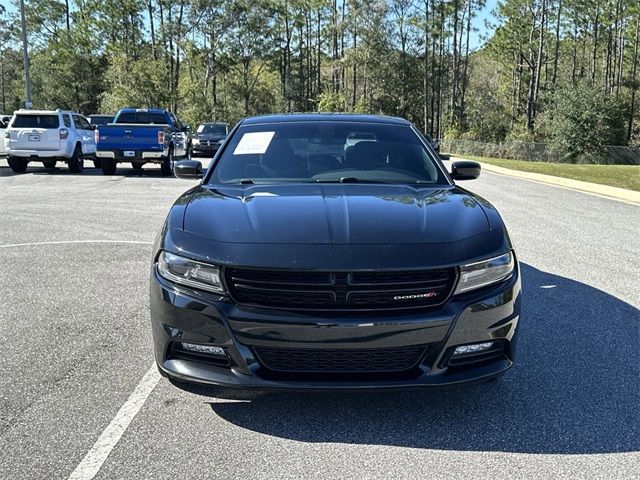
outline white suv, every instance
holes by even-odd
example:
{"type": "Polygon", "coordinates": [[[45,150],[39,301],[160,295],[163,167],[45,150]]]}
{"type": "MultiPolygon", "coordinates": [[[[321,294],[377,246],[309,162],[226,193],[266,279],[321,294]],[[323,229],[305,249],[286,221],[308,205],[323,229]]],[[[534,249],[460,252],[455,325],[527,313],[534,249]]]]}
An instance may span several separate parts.
{"type": "Polygon", "coordinates": [[[83,170],[85,157],[95,157],[96,146],[93,128],[84,117],[74,112],[57,110],[53,111],[29,110],[17,110],[5,131],[5,137],[4,141],[9,165],[14,172],[19,173],[25,172],[29,161],[35,161],[42,162],[46,168],[55,168],[57,160],[67,162],[70,171],[77,174],[83,170]]]}

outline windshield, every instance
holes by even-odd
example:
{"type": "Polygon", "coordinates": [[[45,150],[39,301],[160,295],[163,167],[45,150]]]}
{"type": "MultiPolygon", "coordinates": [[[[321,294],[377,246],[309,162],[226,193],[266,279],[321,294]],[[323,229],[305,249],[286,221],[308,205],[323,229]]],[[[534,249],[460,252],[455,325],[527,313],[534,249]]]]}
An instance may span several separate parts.
{"type": "Polygon", "coordinates": [[[110,116],[90,116],[89,118],[89,122],[93,125],[102,126],[112,122],[114,117],[110,116]]]}
{"type": "Polygon", "coordinates": [[[227,134],[227,128],[226,124],[200,124],[197,129],[197,133],[201,133],[214,134],[223,136],[227,134]]]}
{"type": "Polygon", "coordinates": [[[409,183],[448,184],[443,173],[410,126],[354,122],[319,122],[282,123],[242,126],[236,132],[215,165],[208,183],[274,183],[285,182],[330,183],[334,182],[351,183],[409,183]]]}
{"type": "Polygon", "coordinates": [[[35,128],[54,129],[59,127],[59,120],[58,115],[24,115],[18,114],[15,118],[12,125],[13,128],[35,128]]]}

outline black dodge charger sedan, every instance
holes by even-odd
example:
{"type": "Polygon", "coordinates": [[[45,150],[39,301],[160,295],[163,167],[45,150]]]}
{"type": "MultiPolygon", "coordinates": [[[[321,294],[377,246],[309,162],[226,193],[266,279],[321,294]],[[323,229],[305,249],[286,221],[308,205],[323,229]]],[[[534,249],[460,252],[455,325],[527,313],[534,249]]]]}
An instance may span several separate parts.
{"type": "Polygon", "coordinates": [[[406,120],[379,116],[332,114],[296,114],[247,118],[236,126],[204,174],[200,162],[189,160],[178,163],[174,172],[181,178],[201,178],[201,182],[180,196],[171,209],[154,247],[150,295],[151,317],[157,363],[161,373],[178,384],[191,382],[243,389],[361,389],[439,386],[495,379],[511,367],[514,359],[516,329],[520,314],[521,290],[518,262],[502,219],[491,203],[453,183],[478,177],[481,167],[473,162],[454,162],[450,174],[420,132],[406,120]]]}

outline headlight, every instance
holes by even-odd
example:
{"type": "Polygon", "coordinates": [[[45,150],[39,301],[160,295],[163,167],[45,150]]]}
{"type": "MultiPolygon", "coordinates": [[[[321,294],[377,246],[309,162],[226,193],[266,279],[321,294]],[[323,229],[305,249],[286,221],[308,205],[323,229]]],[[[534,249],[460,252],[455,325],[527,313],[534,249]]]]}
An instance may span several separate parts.
{"type": "Polygon", "coordinates": [[[479,262],[462,266],[460,274],[460,279],[454,294],[457,294],[480,288],[503,280],[510,276],[514,269],[514,255],[510,252],[499,256],[479,262]]]}
{"type": "Polygon", "coordinates": [[[224,293],[224,289],[220,277],[220,269],[216,266],[195,261],[173,254],[163,251],[159,256],[157,264],[160,275],[167,280],[182,285],[217,293],[224,293]]]}

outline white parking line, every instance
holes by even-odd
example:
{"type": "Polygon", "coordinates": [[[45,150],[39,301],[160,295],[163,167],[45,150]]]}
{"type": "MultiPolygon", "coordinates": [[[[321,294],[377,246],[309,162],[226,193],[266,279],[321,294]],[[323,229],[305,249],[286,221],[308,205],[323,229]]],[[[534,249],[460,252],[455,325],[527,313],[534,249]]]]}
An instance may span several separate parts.
{"type": "Polygon", "coordinates": [[[84,458],[67,479],[71,480],[88,480],[93,479],[134,418],[141,408],[161,377],[154,362],[128,399],[121,407],[116,415],[100,436],[84,458]]]}
{"type": "Polygon", "coordinates": [[[135,244],[152,245],[153,242],[144,241],[124,240],[69,240],[67,241],[58,241],[36,242],[30,243],[8,244],[0,245],[0,248],[22,247],[27,246],[54,245],[72,244],[95,243],[110,243],[131,244],[135,244]]]}

